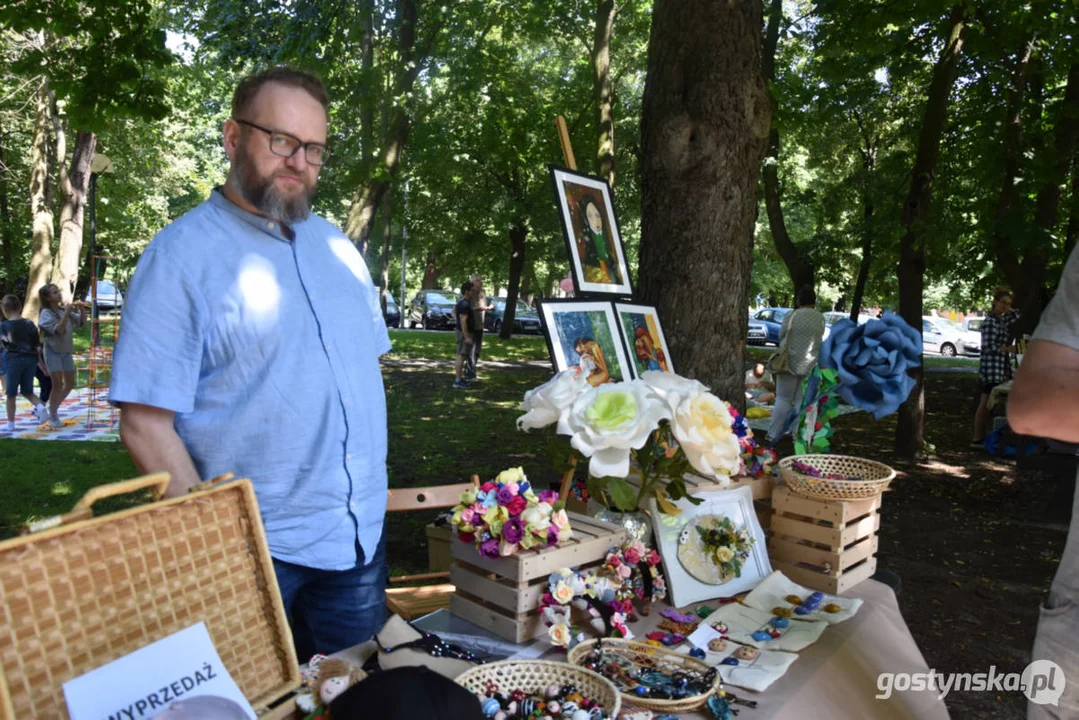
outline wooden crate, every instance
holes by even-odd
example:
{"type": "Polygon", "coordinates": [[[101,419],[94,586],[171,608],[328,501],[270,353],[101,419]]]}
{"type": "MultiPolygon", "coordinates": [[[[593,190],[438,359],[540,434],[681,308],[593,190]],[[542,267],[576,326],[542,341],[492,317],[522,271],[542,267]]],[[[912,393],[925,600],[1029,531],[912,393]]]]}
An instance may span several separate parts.
{"type": "Polygon", "coordinates": [[[547,587],[550,574],[565,567],[587,568],[601,565],[610,546],[625,543],[626,535],[622,528],[581,514],[568,513],[574,537],[556,547],[522,551],[510,557],[492,559],[481,557],[473,544],[466,543],[454,536],[449,547],[454,561],[450,570],[451,581],[456,588],[449,607],[452,613],[513,642],[524,642],[546,631],[538,612],[541,598],[547,587]]]}
{"type": "Polygon", "coordinates": [[[787,487],[776,487],[772,496],[771,536],[767,543],[773,568],[781,571],[797,583],[832,594],[839,594],[873,575],[876,570],[881,496],[857,501],[822,501],[808,498],[792,492],[787,487]]]}
{"type": "Polygon", "coordinates": [[[430,572],[442,572],[449,571],[451,563],[450,544],[452,533],[450,526],[446,524],[441,525],[427,524],[426,531],[429,565],[430,572]]]}

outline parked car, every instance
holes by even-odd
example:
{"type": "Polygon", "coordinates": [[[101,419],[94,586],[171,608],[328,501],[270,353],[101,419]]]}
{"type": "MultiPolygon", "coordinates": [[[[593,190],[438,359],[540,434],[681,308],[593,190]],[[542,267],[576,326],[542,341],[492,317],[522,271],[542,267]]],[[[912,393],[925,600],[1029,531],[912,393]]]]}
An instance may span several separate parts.
{"type": "Polygon", "coordinates": [[[773,344],[778,346],[780,330],[784,319],[788,313],[793,311],[788,308],[765,308],[754,313],[753,319],[765,325],[766,331],[766,335],[765,344],[773,344]]]}
{"type": "Polygon", "coordinates": [[[458,300],[458,296],[450,291],[423,290],[418,293],[409,304],[407,320],[410,328],[453,330],[456,326],[453,314],[454,307],[458,300]]]}
{"type": "MultiPolygon", "coordinates": [[[[538,314],[522,300],[518,299],[514,319],[513,333],[543,334],[538,314]]],[[[484,329],[496,333],[502,329],[506,303],[506,297],[489,297],[488,302],[496,307],[492,310],[486,312],[484,319],[484,329]]]]}
{"type": "MultiPolygon", "coordinates": [[[[123,297],[121,292],[110,282],[103,280],[98,280],[96,283],[96,297],[97,307],[99,311],[109,311],[122,309],[123,304],[123,297]]],[[[93,296],[86,299],[89,301],[93,300],[93,296]]]]}
{"type": "Polygon", "coordinates": [[[923,316],[923,352],[938,352],[942,355],[954,358],[963,347],[963,331],[959,326],[946,319],[932,316],[923,316]]]}
{"type": "MultiPolygon", "coordinates": [[[[849,313],[835,311],[823,312],[825,318],[826,326],[822,340],[826,340],[829,336],[832,325],[842,319],[849,318],[849,313]]],[[[862,313],[858,317],[858,325],[862,325],[871,320],[875,319],[870,315],[862,313]]]]}
{"type": "Polygon", "coordinates": [[[401,315],[400,310],[392,294],[387,292],[386,297],[386,307],[383,313],[385,322],[387,327],[400,328],[401,324],[401,315]]]}
{"type": "Polygon", "coordinates": [[[767,326],[762,322],[751,319],[748,324],[746,340],[748,345],[766,345],[767,341],[767,326]]]}
{"type": "Polygon", "coordinates": [[[964,332],[963,337],[963,349],[966,354],[976,355],[980,355],[981,347],[981,326],[984,321],[984,317],[967,317],[962,322],[961,327],[964,332]]]}

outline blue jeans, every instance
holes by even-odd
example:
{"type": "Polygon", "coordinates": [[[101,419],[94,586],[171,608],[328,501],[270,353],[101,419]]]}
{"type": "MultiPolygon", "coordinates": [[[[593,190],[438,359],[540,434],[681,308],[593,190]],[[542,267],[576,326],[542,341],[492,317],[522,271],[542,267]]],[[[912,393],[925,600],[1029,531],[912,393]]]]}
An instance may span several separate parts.
{"type": "Polygon", "coordinates": [[[353,569],[341,571],[318,570],[274,559],[273,564],[284,606],[291,628],[299,662],[305,664],[315,653],[330,654],[367,641],[380,631],[386,620],[385,594],[388,572],[386,561],[385,530],[371,562],[365,562],[363,550],[357,543],[357,565],[353,569]]]}

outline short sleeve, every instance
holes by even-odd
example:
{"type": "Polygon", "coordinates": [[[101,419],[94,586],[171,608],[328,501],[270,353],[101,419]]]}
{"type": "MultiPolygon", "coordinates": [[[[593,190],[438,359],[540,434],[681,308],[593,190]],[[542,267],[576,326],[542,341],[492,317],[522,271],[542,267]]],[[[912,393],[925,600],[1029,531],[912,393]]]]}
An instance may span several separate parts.
{"type": "Polygon", "coordinates": [[[125,299],[122,328],[116,346],[108,400],[113,403],[137,403],[182,413],[192,412],[202,363],[204,342],[209,312],[196,284],[189,277],[184,265],[151,245],[140,259],[125,299]]]}
{"type": "Polygon", "coordinates": [[[45,309],[39,314],[38,324],[41,330],[48,335],[53,335],[60,320],[61,316],[49,309],[45,309]]]}
{"type": "Polygon", "coordinates": [[[364,273],[363,284],[363,289],[373,325],[372,334],[375,344],[377,357],[389,353],[392,348],[382,310],[380,292],[379,288],[375,286],[362,255],[360,264],[363,268],[364,273]]]}
{"type": "Polygon", "coordinates": [[[1079,248],[1075,248],[1072,252],[1064,269],[1057,292],[1042,315],[1038,326],[1033,336],[1034,339],[1054,342],[1068,347],[1074,350],[1079,350],[1079,248]]]}

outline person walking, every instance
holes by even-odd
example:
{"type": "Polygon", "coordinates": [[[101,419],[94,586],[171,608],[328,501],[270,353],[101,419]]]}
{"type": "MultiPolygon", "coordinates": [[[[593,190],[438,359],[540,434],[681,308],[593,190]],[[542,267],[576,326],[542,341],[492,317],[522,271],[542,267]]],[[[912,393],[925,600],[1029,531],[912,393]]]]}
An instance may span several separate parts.
{"type": "Polygon", "coordinates": [[[457,353],[455,361],[455,380],[453,384],[453,389],[464,389],[468,387],[465,370],[468,360],[471,356],[474,343],[474,310],[471,302],[475,293],[475,286],[471,280],[462,285],[460,291],[462,296],[456,305],[454,310],[456,330],[457,348],[457,353]]]}
{"type": "Polygon", "coordinates": [[[477,376],[477,370],[483,343],[485,316],[486,312],[496,309],[493,304],[489,304],[483,285],[483,281],[480,275],[476,274],[471,276],[471,280],[473,287],[473,293],[471,298],[473,322],[471,326],[473,330],[473,341],[470,354],[466,359],[466,364],[463,377],[467,380],[475,380],[477,376]]]}
{"type": "Polygon", "coordinates": [[[49,418],[54,428],[62,426],[58,412],[60,406],[74,388],[75,376],[73,333],[86,322],[86,305],[74,302],[63,305],[62,293],[57,285],[49,283],[38,290],[42,309],[39,315],[38,323],[44,338],[44,358],[46,367],[54,384],[49,401],[49,418]],[[72,313],[77,305],[78,313],[72,313]]]}
{"type": "Polygon", "coordinates": [[[823,314],[815,309],[816,297],[814,290],[808,286],[803,286],[797,293],[797,309],[787,314],[780,329],[779,349],[770,362],[770,368],[775,378],[775,399],[770,426],[767,432],[766,443],[773,444],[784,434],[790,409],[800,407],[803,381],[816,364],[826,324],[823,314]]]}
{"type": "MultiPolygon", "coordinates": [[[[1007,412],[1009,424],[1019,435],[1049,438],[1068,443],[1079,443],[1079,252],[1078,248],[1072,252],[1065,266],[1057,292],[1043,314],[1018,370],[1009,397],[1007,412]]],[[[1079,494],[1078,490],[1072,497],[1073,509],[1065,548],[1045,602],[1042,606],[1031,656],[1031,661],[1048,660],[1056,664],[1060,671],[1046,678],[1049,687],[1042,688],[1052,704],[1029,702],[1027,717],[1031,720],[1079,718],[1079,647],[1074,640],[1079,627],[1079,494]]],[[[982,354],[988,349],[983,340],[982,354]]]]}
{"type": "Polygon", "coordinates": [[[385,395],[379,360],[391,347],[376,288],[362,256],[343,231],[310,211],[321,168],[327,160],[328,94],[320,78],[308,72],[277,66],[241,80],[232,97],[231,114],[223,126],[223,146],[231,164],[224,185],[211,191],[210,198],[163,229],[142,253],[125,299],[123,329],[116,344],[109,399],[121,407],[120,436],[141,473],[169,471],[168,497],[180,496],[204,479],[230,472],[253,482],[279,588],[299,657],[305,661],[316,653],[330,654],[366,641],[384,625],[387,575],[384,523],[387,500],[387,423],[385,395]]]}
{"type": "Polygon", "coordinates": [[[981,385],[981,392],[974,420],[974,431],[971,448],[983,448],[988,433],[991,419],[988,404],[989,397],[993,388],[1012,378],[1011,355],[1016,349],[1009,344],[1013,325],[1019,317],[1018,311],[1011,309],[1012,301],[1012,292],[1005,288],[998,288],[994,293],[992,309],[981,324],[981,350],[979,360],[979,377],[981,385]]]}
{"type": "Polygon", "coordinates": [[[37,362],[40,344],[38,330],[33,322],[21,316],[22,304],[17,296],[7,295],[0,299],[0,308],[5,319],[0,322],[0,345],[3,349],[2,373],[4,377],[4,390],[6,398],[7,432],[14,433],[17,398],[20,393],[31,403],[38,421],[42,423],[47,420],[47,410],[33,391],[34,369],[37,362]]]}

